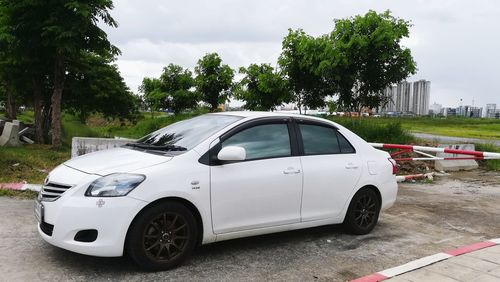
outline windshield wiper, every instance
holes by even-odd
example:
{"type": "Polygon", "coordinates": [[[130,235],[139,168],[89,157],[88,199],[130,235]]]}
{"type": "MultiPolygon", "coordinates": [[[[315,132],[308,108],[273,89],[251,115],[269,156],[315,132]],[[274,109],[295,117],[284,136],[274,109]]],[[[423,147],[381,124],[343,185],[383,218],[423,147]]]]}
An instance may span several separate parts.
{"type": "Polygon", "coordinates": [[[187,151],[187,148],[181,146],[175,145],[156,145],[140,143],[127,143],[126,146],[134,147],[144,149],[160,150],[165,151],[187,151]]]}

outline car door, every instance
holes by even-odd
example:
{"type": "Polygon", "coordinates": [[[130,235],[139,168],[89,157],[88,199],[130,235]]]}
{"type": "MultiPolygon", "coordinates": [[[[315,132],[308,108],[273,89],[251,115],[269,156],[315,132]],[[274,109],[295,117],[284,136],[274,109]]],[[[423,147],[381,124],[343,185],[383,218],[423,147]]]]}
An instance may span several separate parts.
{"type": "Polygon", "coordinates": [[[299,137],[302,141],[300,144],[303,155],[301,159],[303,170],[303,178],[302,221],[317,220],[335,217],[340,215],[361,175],[361,161],[354,148],[344,136],[335,128],[326,124],[315,123],[299,122],[298,126],[299,137]]]}
{"type": "Polygon", "coordinates": [[[246,157],[245,161],[225,162],[216,161],[210,167],[212,223],[216,234],[288,224],[300,222],[300,215],[302,184],[302,172],[299,155],[297,156],[295,139],[290,138],[290,132],[294,129],[288,120],[265,120],[246,125],[221,138],[211,151],[211,158],[214,159],[220,149],[229,145],[243,147],[246,151],[246,157]]]}

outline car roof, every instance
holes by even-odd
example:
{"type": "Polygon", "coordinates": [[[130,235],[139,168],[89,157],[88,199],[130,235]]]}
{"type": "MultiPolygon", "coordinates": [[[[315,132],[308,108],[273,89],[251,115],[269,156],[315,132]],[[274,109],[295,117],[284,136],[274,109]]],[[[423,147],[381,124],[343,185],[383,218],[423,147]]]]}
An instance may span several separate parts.
{"type": "Polygon", "coordinates": [[[311,116],[296,114],[297,113],[283,112],[278,111],[276,112],[252,111],[226,111],[228,112],[223,112],[215,113],[213,114],[222,115],[232,115],[250,119],[254,118],[267,117],[287,117],[304,118],[309,119],[322,120],[324,121],[325,119],[315,117],[311,116]]]}

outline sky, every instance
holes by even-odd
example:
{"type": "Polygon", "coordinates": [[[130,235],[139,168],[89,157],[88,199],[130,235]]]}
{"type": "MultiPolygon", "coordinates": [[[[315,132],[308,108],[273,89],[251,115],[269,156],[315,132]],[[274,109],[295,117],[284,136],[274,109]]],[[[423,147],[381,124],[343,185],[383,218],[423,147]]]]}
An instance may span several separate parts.
{"type": "Polygon", "coordinates": [[[365,13],[371,9],[380,12],[391,10],[394,16],[411,21],[410,37],[403,40],[403,45],[410,48],[419,71],[407,81],[425,79],[431,81],[431,101],[447,106],[472,105],[484,107],[488,103],[496,103],[500,108],[500,1],[474,0],[453,1],[449,0],[296,0],[249,0],[245,1],[227,0],[194,1],[190,0],[177,1],[163,0],[115,0],[111,14],[119,24],[117,29],[105,28],[111,42],[121,49],[122,54],[116,62],[124,79],[132,91],[137,92],[143,77],[159,77],[164,66],[173,63],[193,69],[198,59],[208,52],[217,52],[226,64],[235,69],[254,63],[269,63],[274,67],[281,50],[281,42],[288,29],[302,28],[306,33],[316,36],[328,33],[334,28],[334,19],[350,17],[365,13]]]}

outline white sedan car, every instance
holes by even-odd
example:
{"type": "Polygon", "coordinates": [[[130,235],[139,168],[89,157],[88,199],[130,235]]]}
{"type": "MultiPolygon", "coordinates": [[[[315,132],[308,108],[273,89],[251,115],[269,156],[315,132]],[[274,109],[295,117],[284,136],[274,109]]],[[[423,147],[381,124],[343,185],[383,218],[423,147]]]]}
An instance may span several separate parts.
{"type": "Polygon", "coordinates": [[[397,192],[394,164],[388,153],[375,149],[349,130],[328,120],[299,115],[259,112],[229,112],[203,115],[167,126],[123,147],[89,154],[72,159],[55,168],[46,179],[35,205],[39,234],[50,244],[81,254],[110,257],[128,254],[141,266],[150,270],[168,269],[176,266],[188,257],[197,245],[236,238],[317,226],[342,223],[350,233],[365,234],[371,231],[377,223],[380,211],[394,204],[397,192]]]}

